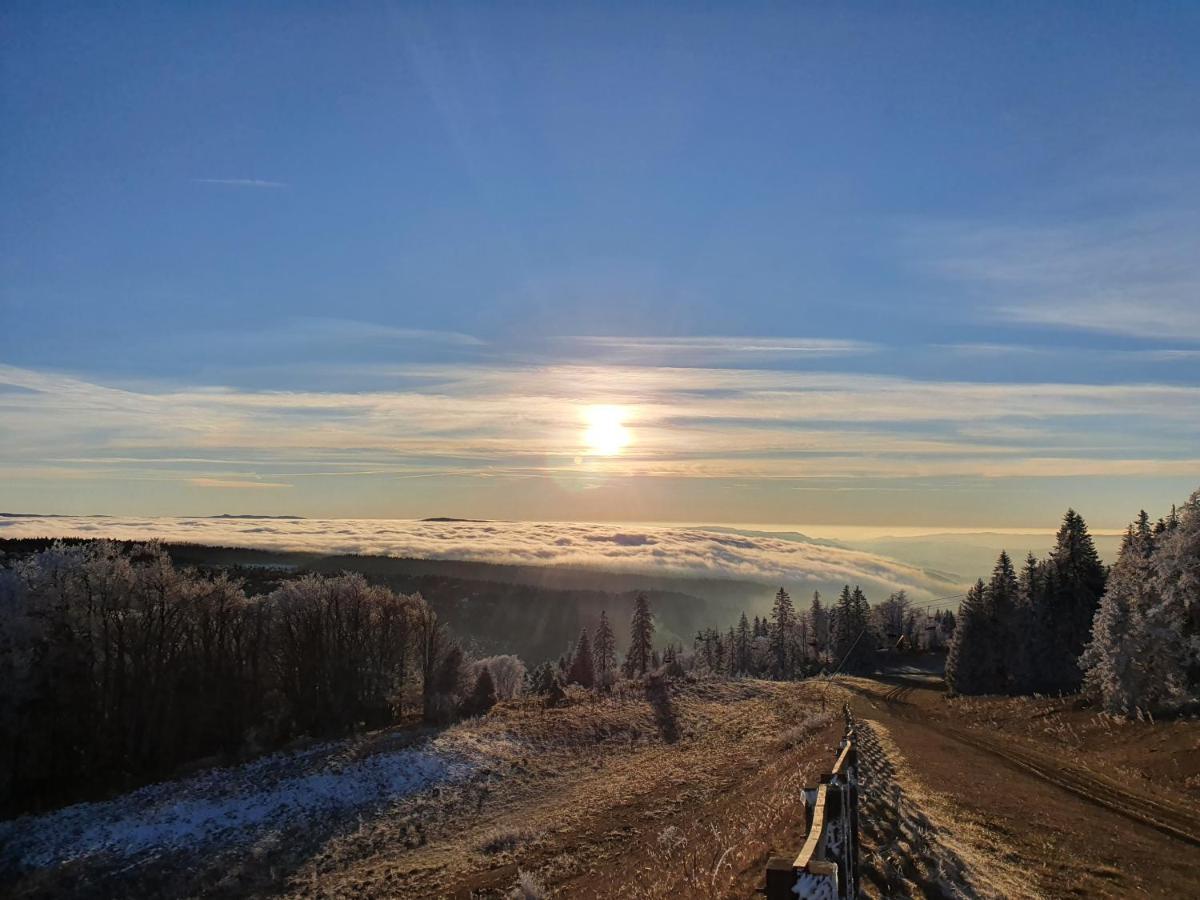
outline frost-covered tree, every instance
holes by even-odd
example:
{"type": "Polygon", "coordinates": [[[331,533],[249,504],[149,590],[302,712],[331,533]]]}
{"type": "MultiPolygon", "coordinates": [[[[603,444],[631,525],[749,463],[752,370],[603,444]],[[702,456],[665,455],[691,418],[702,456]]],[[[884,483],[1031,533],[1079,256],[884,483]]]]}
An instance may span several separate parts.
{"type": "Polygon", "coordinates": [[[1141,710],[1158,710],[1200,699],[1200,490],[1185,505],[1151,527],[1145,511],[1129,529],[1094,620],[1092,638],[1080,661],[1085,671],[1084,688],[1111,713],[1130,716],[1141,710]]]}
{"type": "Polygon", "coordinates": [[[1173,510],[1171,523],[1159,540],[1154,560],[1159,599],[1146,612],[1146,624],[1149,640],[1163,649],[1160,670],[1153,673],[1155,689],[1164,697],[1195,698],[1200,694],[1200,490],[1196,490],[1178,511],[1173,510]]]}
{"type": "Polygon", "coordinates": [[[911,631],[911,626],[909,621],[911,604],[904,589],[893,593],[885,600],[876,606],[874,611],[876,621],[888,645],[894,645],[900,638],[908,635],[911,631]]]}
{"type": "Polygon", "coordinates": [[[631,633],[630,646],[624,662],[623,672],[628,678],[643,675],[652,668],[657,668],[653,646],[654,622],[650,611],[648,598],[640,591],[635,600],[635,605],[631,620],[631,633]]]}
{"type": "Polygon", "coordinates": [[[1157,649],[1148,646],[1145,615],[1157,602],[1154,573],[1154,536],[1146,514],[1143,510],[1136,524],[1129,527],[1123,540],[1118,558],[1111,570],[1104,595],[1094,617],[1092,637],[1081,658],[1080,665],[1084,672],[1084,690],[1101,703],[1107,712],[1117,715],[1132,715],[1146,700],[1147,653],[1155,653],[1157,649]]]}
{"type": "Polygon", "coordinates": [[[601,611],[599,622],[596,627],[592,646],[597,680],[601,686],[608,687],[616,667],[616,647],[615,638],[605,611],[601,611]]]}
{"type": "Polygon", "coordinates": [[[520,658],[512,654],[492,656],[478,661],[473,665],[477,679],[479,670],[486,667],[491,675],[498,700],[509,700],[520,696],[525,687],[526,675],[526,666],[520,658]]]}

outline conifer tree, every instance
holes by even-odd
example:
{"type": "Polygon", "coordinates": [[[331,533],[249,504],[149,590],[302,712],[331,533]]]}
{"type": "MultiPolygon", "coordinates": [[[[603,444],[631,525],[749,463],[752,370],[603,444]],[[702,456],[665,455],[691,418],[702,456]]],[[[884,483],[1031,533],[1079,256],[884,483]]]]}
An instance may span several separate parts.
{"type": "Polygon", "coordinates": [[[855,587],[852,591],[847,584],[840,594],[833,618],[834,667],[841,665],[841,671],[860,672],[870,668],[874,657],[873,639],[866,633],[869,629],[870,608],[860,587],[855,587]]]}
{"type": "Polygon", "coordinates": [[[730,670],[735,674],[747,674],[750,670],[751,645],[753,639],[747,617],[743,610],[739,621],[735,637],[733,660],[730,670]]]}
{"type": "Polygon", "coordinates": [[[1200,698],[1200,490],[1197,490],[1179,510],[1173,507],[1166,531],[1156,543],[1154,566],[1157,600],[1146,612],[1146,626],[1149,640],[1158,650],[1153,659],[1156,667],[1151,674],[1151,685],[1154,695],[1150,703],[1200,698]]]}
{"type": "Polygon", "coordinates": [[[992,668],[986,688],[990,692],[1018,693],[1027,683],[1026,644],[1020,629],[1019,615],[1021,606],[1020,585],[1007,551],[1000,551],[987,592],[989,657],[992,668]]]}
{"type": "Polygon", "coordinates": [[[1148,646],[1145,613],[1155,604],[1153,572],[1154,535],[1144,510],[1136,525],[1128,528],[1094,619],[1092,637],[1079,662],[1084,672],[1084,691],[1101,703],[1106,712],[1117,715],[1132,715],[1146,701],[1146,668],[1156,648],[1148,646]]]}
{"type": "Polygon", "coordinates": [[[1084,520],[1072,509],[1068,509],[1059,530],[1046,575],[1043,607],[1041,618],[1047,641],[1044,676],[1045,686],[1050,690],[1073,691],[1080,686],[1082,674],[1077,662],[1090,638],[1095,612],[1104,591],[1106,574],[1084,520]]]}
{"type": "Polygon", "coordinates": [[[598,683],[607,687],[608,681],[616,666],[616,649],[615,638],[605,612],[601,611],[599,623],[596,627],[593,642],[593,656],[595,667],[595,671],[598,683]]]}
{"type": "Polygon", "coordinates": [[[847,655],[855,638],[851,631],[853,626],[854,610],[854,602],[849,584],[843,586],[833,617],[834,630],[833,635],[833,663],[836,668],[847,655]]]}
{"type": "Polygon", "coordinates": [[[794,676],[794,645],[795,613],[789,594],[781,585],[776,595],[773,608],[769,639],[774,671],[777,678],[790,679],[794,676]]]}
{"type": "Polygon", "coordinates": [[[595,686],[595,669],[592,649],[586,629],[582,629],[580,636],[576,644],[574,655],[571,662],[568,674],[568,681],[590,689],[595,686]]]}
{"type": "Polygon", "coordinates": [[[494,682],[488,668],[485,666],[480,669],[473,691],[466,704],[468,715],[482,715],[489,711],[495,704],[497,700],[494,682]]]}
{"type": "Polygon", "coordinates": [[[951,692],[961,694],[977,694],[987,692],[989,680],[993,670],[990,660],[991,643],[989,637],[986,587],[980,579],[968,592],[961,605],[956,619],[957,623],[950,645],[946,663],[945,679],[951,692]]]}
{"type": "Polygon", "coordinates": [[[828,614],[822,604],[819,591],[814,591],[810,612],[811,632],[815,655],[819,661],[823,660],[828,651],[829,637],[829,625],[828,614]]]}
{"type": "Polygon", "coordinates": [[[643,675],[652,667],[657,668],[652,648],[654,628],[653,618],[650,611],[648,599],[644,593],[639,592],[635,601],[635,606],[631,621],[631,643],[624,662],[624,673],[628,678],[643,675]]]}

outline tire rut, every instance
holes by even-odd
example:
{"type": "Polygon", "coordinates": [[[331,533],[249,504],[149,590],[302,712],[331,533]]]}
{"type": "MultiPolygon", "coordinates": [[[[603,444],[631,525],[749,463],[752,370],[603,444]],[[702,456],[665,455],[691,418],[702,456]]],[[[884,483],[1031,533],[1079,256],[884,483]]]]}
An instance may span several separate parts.
{"type": "Polygon", "coordinates": [[[891,713],[904,720],[1003,760],[1019,769],[1078,797],[1192,846],[1200,847],[1200,817],[1138,792],[1132,791],[1113,781],[1102,779],[1060,760],[1051,760],[1042,755],[998,744],[956,727],[931,724],[928,718],[910,714],[904,707],[912,706],[906,698],[916,689],[913,685],[899,684],[882,696],[891,713]]]}

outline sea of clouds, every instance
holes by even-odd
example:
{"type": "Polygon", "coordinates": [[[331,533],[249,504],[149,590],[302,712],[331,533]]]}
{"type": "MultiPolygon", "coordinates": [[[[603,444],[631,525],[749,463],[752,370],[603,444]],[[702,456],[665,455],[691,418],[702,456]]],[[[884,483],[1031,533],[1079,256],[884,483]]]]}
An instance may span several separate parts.
{"type": "Polygon", "coordinates": [[[463,560],[524,565],[563,566],[670,575],[740,578],[775,583],[857,583],[875,595],[902,588],[918,599],[952,593],[958,586],[920,568],[880,555],[809,540],[793,533],[771,535],[689,526],[481,521],[436,521],[360,519],[61,516],[0,516],[0,537],[108,537],[113,539],[183,541],[206,544],[329,553],[352,553],[414,558],[463,560]]]}

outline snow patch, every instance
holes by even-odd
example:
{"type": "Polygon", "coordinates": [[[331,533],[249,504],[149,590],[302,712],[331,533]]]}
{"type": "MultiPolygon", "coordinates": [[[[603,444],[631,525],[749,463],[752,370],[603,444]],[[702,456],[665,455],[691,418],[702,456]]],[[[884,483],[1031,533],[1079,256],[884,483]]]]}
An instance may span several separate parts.
{"type": "Polygon", "coordinates": [[[197,849],[202,846],[252,840],[262,831],[311,824],[314,820],[344,815],[379,807],[439,785],[465,780],[487,761],[483,746],[452,748],[439,740],[408,748],[349,758],[352,742],[325,744],[297,753],[278,753],[242,766],[212,770],[185,780],[151,785],[109,801],[80,804],[41,816],[26,817],[0,824],[0,868],[43,868],[96,856],[120,859],[151,853],[197,849]]]}

